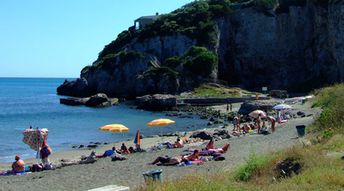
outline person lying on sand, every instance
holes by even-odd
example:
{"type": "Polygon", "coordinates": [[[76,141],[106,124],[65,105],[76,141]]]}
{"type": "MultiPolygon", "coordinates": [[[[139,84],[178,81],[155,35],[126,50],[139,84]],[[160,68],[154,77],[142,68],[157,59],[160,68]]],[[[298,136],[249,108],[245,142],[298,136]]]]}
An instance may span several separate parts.
{"type": "Polygon", "coordinates": [[[161,157],[161,156],[156,158],[152,163],[149,163],[153,165],[157,164],[158,165],[171,166],[179,164],[182,162],[182,157],[170,157],[166,155],[167,156],[161,157]]]}
{"type": "Polygon", "coordinates": [[[207,156],[215,154],[222,154],[227,152],[230,147],[230,144],[229,143],[225,144],[222,148],[212,149],[206,149],[206,148],[201,150],[199,154],[202,156],[207,156]]]}
{"type": "Polygon", "coordinates": [[[199,150],[194,150],[194,151],[191,155],[187,156],[184,156],[182,157],[183,161],[195,161],[201,159],[199,158],[200,154],[199,150]]]}
{"type": "Polygon", "coordinates": [[[205,150],[206,149],[215,149],[214,143],[214,139],[212,138],[206,146],[205,150]]]}
{"type": "Polygon", "coordinates": [[[87,157],[82,157],[80,161],[79,160],[78,164],[88,164],[93,163],[97,161],[96,156],[94,151],[92,151],[90,155],[87,157]]]}
{"type": "Polygon", "coordinates": [[[116,156],[117,151],[115,147],[111,147],[113,148],[109,150],[106,150],[102,155],[98,155],[95,157],[100,158],[104,158],[109,157],[115,154],[116,156]]]}

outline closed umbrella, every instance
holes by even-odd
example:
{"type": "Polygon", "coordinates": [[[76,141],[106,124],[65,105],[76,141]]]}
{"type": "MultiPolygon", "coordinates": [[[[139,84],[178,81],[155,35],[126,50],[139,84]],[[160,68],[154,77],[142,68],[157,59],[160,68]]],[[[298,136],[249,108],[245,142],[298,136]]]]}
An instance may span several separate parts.
{"type": "Polygon", "coordinates": [[[137,130],[137,132],[134,140],[134,144],[139,145],[140,145],[140,130],[137,130]]]}
{"type": "Polygon", "coordinates": [[[275,110],[283,110],[292,109],[292,106],[285,104],[279,104],[275,106],[272,108],[275,110]]]}
{"type": "Polygon", "coordinates": [[[266,116],[266,113],[264,111],[260,110],[256,110],[254,111],[253,111],[250,113],[249,114],[250,117],[257,118],[259,116],[263,118],[267,117],[266,116]]]}

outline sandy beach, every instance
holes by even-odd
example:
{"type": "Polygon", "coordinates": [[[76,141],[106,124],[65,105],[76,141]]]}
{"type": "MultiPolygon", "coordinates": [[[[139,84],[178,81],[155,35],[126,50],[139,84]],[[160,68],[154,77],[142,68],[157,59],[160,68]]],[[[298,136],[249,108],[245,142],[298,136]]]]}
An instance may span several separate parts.
{"type": "MultiPolygon", "coordinates": [[[[292,119],[288,123],[277,126],[277,132],[266,136],[262,135],[254,134],[217,141],[216,146],[221,147],[226,143],[230,143],[232,148],[225,154],[226,160],[222,161],[210,161],[200,165],[193,165],[181,167],[170,166],[170,167],[148,165],[157,157],[166,155],[175,156],[183,154],[183,150],[190,148],[203,148],[207,142],[200,142],[187,145],[181,149],[167,149],[155,152],[136,153],[126,156],[128,160],[112,162],[110,158],[100,159],[93,164],[69,166],[54,170],[28,174],[29,175],[12,176],[0,177],[0,190],[86,190],[113,184],[118,185],[128,186],[132,189],[144,183],[143,172],[148,170],[159,169],[163,169],[163,179],[173,179],[188,174],[215,172],[232,169],[241,164],[253,152],[259,154],[273,152],[300,143],[300,139],[295,138],[297,137],[295,125],[309,125],[314,121],[313,117],[319,113],[319,109],[312,109],[307,105],[294,105],[294,111],[303,111],[307,114],[312,114],[312,116],[292,119]]],[[[89,155],[92,150],[75,150],[73,151],[53,153],[51,159],[56,165],[62,159],[79,159],[81,155],[89,155]]],[[[142,139],[141,144],[143,148],[147,148],[159,142],[175,141],[177,137],[155,137],[142,139]]],[[[114,143],[94,150],[100,154],[114,145],[119,147],[121,143],[114,143]]],[[[10,165],[9,163],[1,163],[0,170],[8,170],[10,165]]],[[[27,165],[38,161],[34,159],[26,160],[27,165]]],[[[132,141],[128,141],[126,145],[133,146],[132,141]]],[[[232,126],[226,128],[231,131],[232,126]]],[[[222,106],[216,106],[218,109],[222,106]]],[[[226,108],[225,104],[222,108],[226,108]]],[[[214,129],[206,129],[211,131],[214,129]]]]}

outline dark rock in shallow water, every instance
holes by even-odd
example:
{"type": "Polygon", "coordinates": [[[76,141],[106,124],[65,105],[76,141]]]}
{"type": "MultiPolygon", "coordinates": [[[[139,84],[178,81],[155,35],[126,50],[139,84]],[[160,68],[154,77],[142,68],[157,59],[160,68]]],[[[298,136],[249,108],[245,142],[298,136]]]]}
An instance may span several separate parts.
{"type": "Polygon", "coordinates": [[[200,119],[207,119],[207,116],[200,116],[200,119]]]}
{"type": "Polygon", "coordinates": [[[60,100],[60,104],[68,105],[73,106],[84,105],[90,107],[106,107],[118,104],[118,99],[116,98],[108,98],[105,93],[104,95],[100,93],[88,98],[61,98],[60,100]]]}
{"type": "Polygon", "coordinates": [[[89,98],[61,98],[60,100],[60,104],[68,105],[73,106],[85,105],[86,101],[88,101],[89,98]]]}
{"type": "Polygon", "coordinates": [[[89,148],[97,148],[98,146],[99,145],[92,144],[87,146],[89,148]]]}
{"type": "Polygon", "coordinates": [[[114,105],[118,103],[118,99],[116,98],[108,98],[106,94],[100,93],[99,93],[95,95],[90,97],[88,101],[84,104],[87,106],[92,107],[106,107],[114,105]]]}
{"type": "Polygon", "coordinates": [[[87,97],[93,94],[90,87],[89,86],[87,80],[84,78],[78,78],[77,80],[73,81],[71,81],[65,80],[64,83],[57,88],[57,93],[60,95],[64,95],[78,97],[87,97]]]}
{"type": "Polygon", "coordinates": [[[78,149],[79,148],[84,148],[85,146],[83,145],[79,145],[78,149]]]}
{"type": "Polygon", "coordinates": [[[138,109],[142,109],[152,111],[158,111],[171,110],[171,109],[176,107],[177,105],[177,100],[175,96],[171,95],[160,94],[157,94],[153,95],[146,95],[141,97],[137,97],[136,99],[137,107],[138,109]]]}

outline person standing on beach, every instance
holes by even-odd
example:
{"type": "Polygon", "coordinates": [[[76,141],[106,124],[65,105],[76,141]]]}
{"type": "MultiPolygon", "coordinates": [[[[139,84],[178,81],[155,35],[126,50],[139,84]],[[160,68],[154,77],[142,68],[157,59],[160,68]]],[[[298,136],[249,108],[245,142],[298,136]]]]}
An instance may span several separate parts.
{"type": "Polygon", "coordinates": [[[48,170],[51,169],[51,164],[48,157],[49,157],[49,156],[52,152],[52,150],[50,146],[46,143],[46,139],[44,139],[43,142],[42,147],[40,151],[40,155],[43,165],[44,168],[48,170]]]}

